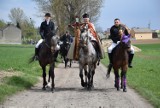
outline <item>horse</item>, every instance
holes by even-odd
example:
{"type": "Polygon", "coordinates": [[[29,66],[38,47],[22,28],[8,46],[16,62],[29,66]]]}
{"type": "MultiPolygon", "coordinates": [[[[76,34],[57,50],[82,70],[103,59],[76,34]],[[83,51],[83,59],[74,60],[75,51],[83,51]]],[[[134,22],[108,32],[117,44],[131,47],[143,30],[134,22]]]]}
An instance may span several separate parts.
{"type": "MultiPolygon", "coordinates": [[[[113,54],[113,58],[112,60],[114,73],[115,75],[115,86],[117,89],[118,92],[119,90],[119,69],[121,69],[121,89],[123,89],[123,92],[127,92],[126,85],[126,75],[128,67],[128,48],[129,50],[128,45],[129,41],[130,43],[129,37],[130,39],[130,35],[126,36],[127,35],[123,35],[121,38],[121,39],[118,45],[114,48],[112,52],[113,54]]],[[[110,74],[110,72],[106,74],[109,76],[110,74]]]]}
{"type": "Polygon", "coordinates": [[[79,75],[81,79],[81,86],[89,89],[90,91],[93,87],[94,89],[93,81],[93,77],[95,73],[96,66],[98,59],[96,51],[94,48],[94,46],[92,44],[91,39],[89,33],[90,35],[90,33],[89,29],[85,29],[81,34],[80,36],[80,40],[79,44],[80,42],[79,47],[80,45],[79,54],[79,71],[80,69],[79,75]],[[83,75],[83,71],[84,69],[85,77],[85,81],[84,83],[83,75]]]}
{"type": "Polygon", "coordinates": [[[72,64],[72,60],[67,58],[67,56],[70,46],[70,42],[59,42],[61,43],[60,46],[60,53],[63,58],[63,59],[65,63],[65,69],[67,66],[68,61],[70,61],[70,66],[69,64],[70,68],[72,64]]]}
{"type": "MultiPolygon", "coordinates": [[[[50,31],[47,35],[48,38],[45,39],[45,41],[43,41],[41,45],[40,45],[38,57],[39,64],[41,67],[43,71],[43,75],[42,73],[43,79],[43,85],[42,89],[45,90],[46,90],[47,83],[46,78],[46,67],[49,63],[50,68],[49,66],[49,75],[48,82],[50,82],[50,77],[52,78],[51,89],[52,93],[55,87],[54,81],[55,73],[54,75],[55,62],[55,58],[54,56],[56,55],[54,55],[56,51],[56,47],[59,39],[59,37],[50,31]]],[[[30,60],[29,64],[30,63],[33,62],[35,57],[33,56],[30,60]]]]}

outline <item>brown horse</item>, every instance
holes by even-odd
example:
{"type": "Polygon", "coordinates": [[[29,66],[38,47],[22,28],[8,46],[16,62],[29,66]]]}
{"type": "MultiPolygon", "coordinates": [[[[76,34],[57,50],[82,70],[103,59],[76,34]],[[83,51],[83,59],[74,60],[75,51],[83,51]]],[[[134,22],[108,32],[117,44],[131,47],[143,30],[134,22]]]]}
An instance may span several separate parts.
{"type": "MultiPolygon", "coordinates": [[[[130,35],[126,36],[127,35],[123,35],[119,44],[114,48],[112,52],[113,54],[113,60],[112,58],[114,72],[115,76],[115,86],[117,89],[118,91],[119,89],[119,69],[121,69],[121,87],[125,93],[127,91],[126,88],[126,75],[128,67],[128,48],[129,50],[128,45],[130,41],[130,39],[129,41],[130,35]]],[[[107,73],[108,76],[110,73],[107,73]]]]}
{"type": "MultiPolygon", "coordinates": [[[[55,49],[57,45],[59,37],[55,35],[53,34],[55,33],[50,32],[47,37],[48,37],[40,46],[39,50],[38,59],[40,65],[43,71],[43,75],[42,73],[43,79],[43,88],[41,89],[46,90],[47,81],[46,80],[46,67],[49,63],[50,66],[49,71],[49,77],[48,82],[50,82],[50,77],[52,78],[51,89],[52,92],[54,89],[54,81],[55,73],[54,75],[55,59],[55,55],[54,55],[56,51],[55,49]]],[[[30,59],[30,63],[33,62],[35,57],[34,56],[30,59]]]]}

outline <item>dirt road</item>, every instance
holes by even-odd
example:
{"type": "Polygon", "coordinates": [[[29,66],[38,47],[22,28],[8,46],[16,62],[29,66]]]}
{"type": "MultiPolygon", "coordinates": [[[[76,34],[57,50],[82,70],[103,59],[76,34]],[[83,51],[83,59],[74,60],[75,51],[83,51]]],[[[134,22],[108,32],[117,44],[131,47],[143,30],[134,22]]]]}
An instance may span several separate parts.
{"type": "Polygon", "coordinates": [[[116,90],[113,85],[114,85],[113,75],[113,73],[109,79],[106,79],[106,68],[102,65],[98,66],[94,77],[94,84],[95,88],[91,91],[87,91],[87,90],[81,87],[80,82],[78,66],[79,65],[75,63],[71,68],[64,69],[64,64],[60,64],[58,68],[55,69],[55,84],[56,88],[54,93],[52,93],[49,88],[45,91],[41,90],[42,84],[41,80],[37,85],[36,85],[29,90],[19,93],[13,96],[8,98],[1,106],[0,104],[0,108],[152,108],[152,106],[144,99],[136,93],[132,89],[128,88],[128,92],[126,93],[122,92],[122,90],[120,91],[116,91],[116,90]]]}

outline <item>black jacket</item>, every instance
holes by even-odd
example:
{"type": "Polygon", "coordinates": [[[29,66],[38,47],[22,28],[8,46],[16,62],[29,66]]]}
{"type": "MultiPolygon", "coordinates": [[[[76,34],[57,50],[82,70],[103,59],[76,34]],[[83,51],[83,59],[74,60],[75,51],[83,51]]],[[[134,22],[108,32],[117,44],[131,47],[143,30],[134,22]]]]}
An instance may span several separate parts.
{"type": "Polygon", "coordinates": [[[72,42],[72,38],[71,35],[67,35],[65,34],[59,39],[65,43],[67,42],[71,43],[72,42]]]}
{"type": "Polygon", "coordinates": [[[110,30],[110,37],[114,43],[117,43],[117,41],[120,41],[119,31],[121,28],[124,32],[126,36],[127,35],[129,34],[127,30],[123,25],[119,25],[118,27],[114,25],[113,25],[110,30]]]}
{"type": "Polygon", "coordinates": [[[45,21],[41,23],[40,30],[40,34],[42,38],[42,39],[46,39],[49,32],[50,32],[54,33],[55,31],[55,27],[53,22],[51,20],[47,26],[47,21],[45,21]]]}

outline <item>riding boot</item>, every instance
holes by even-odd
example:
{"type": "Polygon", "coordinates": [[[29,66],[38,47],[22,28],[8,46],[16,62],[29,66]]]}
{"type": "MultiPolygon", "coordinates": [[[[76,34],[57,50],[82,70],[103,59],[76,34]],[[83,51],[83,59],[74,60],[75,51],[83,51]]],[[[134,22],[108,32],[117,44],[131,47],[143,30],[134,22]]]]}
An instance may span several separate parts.
{"type": "Polygon", "coordinates": [[[112,53],[108,53],[109,60],[108,71],[107,69],[107,74],[110,74],[112,67],[112,60],[113,56],[112,58],[112,53]]]}
{"type": "Polygon", "coordinates": [[[35,60],[39,60],[38,59],[39,48],[35,48],[35,60]]]}
{"type": "Polygon", "coordinates": [[[55,58],[54,61],[57,62],[59,61],[57,59],[59,51],[57,50],[54,55],[55,58]]]}
{"type": "Polygon", "coordinates": [[[135,55],[130,53],[129,55],[129,59],[128,64],[129,62],[128,67],[130,68],[134,67],[132,65],[132,61],[134,56],[135,55]]]}

